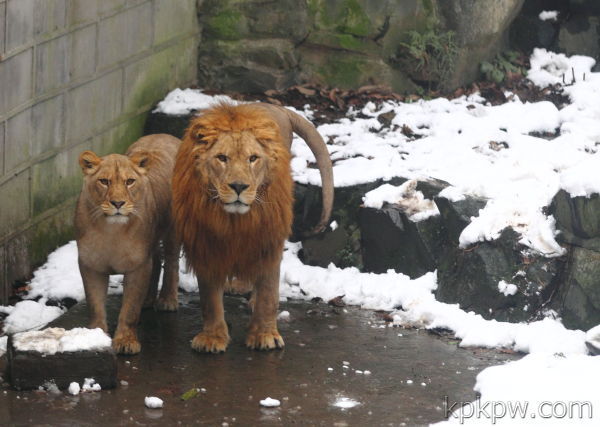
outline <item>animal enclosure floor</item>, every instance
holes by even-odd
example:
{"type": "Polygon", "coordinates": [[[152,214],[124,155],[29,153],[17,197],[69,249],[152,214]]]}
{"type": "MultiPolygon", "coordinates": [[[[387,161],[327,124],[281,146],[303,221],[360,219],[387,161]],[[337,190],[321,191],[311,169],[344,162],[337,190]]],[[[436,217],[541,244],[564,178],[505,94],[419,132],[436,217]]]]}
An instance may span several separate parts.
{"type": "MultiPolygon", "coordinates": [[[[118,358],[119,388],[71,396],[65,391],[57,393],[35,391],[19,392],[10,389],[7,384],[0,385],[0,418],[2,424],[18,425],[161,424],[258,425],[296,424],[305,425],[411,425],[442,421],[445,416],[445,395],[449,403],[474,400],[475,376],[485,368],[517,357],[496,351],[458,348],[456,342],[424,331],[387,327],[377,313],[350,307],[336,308],[320,303],[284,302],[279,309],[290,311],[289,321],[278,322],[286,344],[285,349],[268,352],[251,351],[244,347],[245,327],[249,318],[244,298],[226,297],[226,314],[232,341],[226,353],[216,355],[195,353],[190,346],[190,341],[201,328],[198,294],[186,294],[180,296],[180,307],[178,313],[156,313],[144,310],[139,328],[142,350],[141,355],[118,358]],[[164,409],[149,409],[144,406],[145,396],[156,396],[164,400],[164,409]],[[262,408],[258,402],[268,397],[280,400],[281,406],[274,408],[262,408]],[[193,389],[201,389],[196,395],[184,400],[181,395],[193,389]]],[[[50,325],[68,328],[86,325],[87,307],[81,302],[50,325]]],[[[108,313],[114,329],[121,297],[109,297],[108,313]]],[[[0,370],[6,363],[5,358],[0,358],[0,370]]]]}

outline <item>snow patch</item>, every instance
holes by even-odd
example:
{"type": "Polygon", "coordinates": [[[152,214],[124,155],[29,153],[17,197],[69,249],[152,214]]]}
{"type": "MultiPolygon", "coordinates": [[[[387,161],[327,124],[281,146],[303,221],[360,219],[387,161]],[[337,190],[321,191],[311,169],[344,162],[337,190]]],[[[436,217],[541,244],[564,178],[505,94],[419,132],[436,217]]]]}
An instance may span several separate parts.
{"type": "Polygon", "coordinates": [[[93,378],[85,378],[84,381],[82,388],[83,393],[84,392],[96,392],[101,391],[101,387],[100,384],[96,383],[95,379],[93,378]]]}
{"type": "Polygon", "coordinates": [[[384,184],[377,188],[365,194],[363,201],[364,206],[370,208],[381,209],[384,203],[394,204],[404,211],[411,221],[418,222],[439,214],[436,204],[431,200],[425,198],[422,192],[415,190],[419,181],[412,179],[399,186],[394,186],[390,184],[384,184]]]}
{"type": "Polygon", "coordinates": [[[538,15],[540,20],[545,21],[556,21],[558,17],[559,12],[555,10],[551,11],[543,11],[538,15]]]}
{"type": "Polygon", "coordinates": [[[503,280],[501,280],[498,284],[498,288],[499,292],[506,296],[513,295],[517,294],[518,288],[516,285],[507,283],[503,280]]]}
{"type": "Polygon", "coordinates": [[[225,102],[237,104],[237,101],[225,95],[219,95],[213,96],[204,94],[200,89],[181,89],[177,88],[170,92],[163,100],[159,102],[153,113],[162,113],[170,115],[186,115],[194,111],[206,109],[220,102],[225,102]]]}
{"type": "Polygon", "coordinates": [[[587,354],[584,331],[566,329],[559,320],[548,318],[527,324],[503,322],[488,320],[473,312],[466,312],[460,308],[458,304],[448,304],[437,301],[433,293],[437,286],[437,278],[435,273],[428,273],[421,277],[412,280],[406,275],[390,270],[383,274],[363,273],[355,268],[339,269],[332,264],[326,268],[304,265],[299,259],[297,254],[301,247],[301,243],[287,243],[282,262],[281,269],[280,295],[284,297],[309,300],[318,296],[326,301],[340,295],[345,295],[344,300],[349,304],[375,310],[392,311],[395,325],[410,326],[432,329],[439,328],[453,331],[456,338],[460,339],[460,347],[503,347],[523,352],[538,353],[587,354]]]}
{"type": "Polygon", "coordinates": [[[69,394],[73,395],[77,395],[79,394],[81,390],[80,385],[76,382],[71,382],[68,388],[68,390],[69,394]]]}
{"type": "Polygon", "coordinates": [[[264,407],[279,407],[280,405],[280,401],[276,399],[269,397],[266,398],[260,401],[260,405],[264,407]]]}
{"type": "Polygon", "coordinates": [[[47,306],[45,303],[47,298],[43,298],[38,301],[25,300],[17,303],[4,322],[3,333],[10,334],[22,331],[41,328],[51,321],[63,314],[64,310],[55,306],[47,306]]]}
{"type": "Polygon", "coordinates": [[[146,396],[144,400],[145,406],[152,409],[163,408],[163,400],[157,397],[151,396],[146,396]]]}
{"type": "Polygon", "coordinates": [[[18,333],[13,336],[13,344],[16,350],[21,351],[33,351],[48,355],[65,352],[88,351],[105,351],[111,348],[111,339],[100,329],[75,328],[70,330],[66,330],[62,328],[48,328],[41,331],[34,331],[18,333]]]}

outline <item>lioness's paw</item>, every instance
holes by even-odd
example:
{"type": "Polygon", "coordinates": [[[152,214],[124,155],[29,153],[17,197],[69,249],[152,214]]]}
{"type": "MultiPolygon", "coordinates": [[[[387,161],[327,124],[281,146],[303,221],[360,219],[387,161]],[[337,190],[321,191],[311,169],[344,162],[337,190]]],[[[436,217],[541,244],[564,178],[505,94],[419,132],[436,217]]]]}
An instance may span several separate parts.
{"type": "Polygon", "coordinates": [[[141,349],[141,344],[134,335],[128,335],[116,336],[112,341],[112,346],[115,351],[119,354],[124,354],[131,355],[140,353],[141,349]]]}
{"type": "Polygon", "coordinates": [[[283,339],[279,333],[275,330],[276,331],[262,332],[252,332],[248,333],[246,340],[246,346],[251,349],[262,350],[269,350],[277,348],[283,348],[285,344],[283,339]]]}
{"type": "Polygon", "coordinates": [[[178,302],[177,298],[166,298],[160,297],[157,301],[155,306],[157,311],[175,312],[178,308],[178,302]]]}
{"type": "Polygon", "coordinates": [[[204,332],[200,332],[202,333],[197,334],[192,341],[191,345],[193,349],[199,352],[218,353],[225,351],[229,342],[229,337],[227,336],[211,334],[204,332]]]}

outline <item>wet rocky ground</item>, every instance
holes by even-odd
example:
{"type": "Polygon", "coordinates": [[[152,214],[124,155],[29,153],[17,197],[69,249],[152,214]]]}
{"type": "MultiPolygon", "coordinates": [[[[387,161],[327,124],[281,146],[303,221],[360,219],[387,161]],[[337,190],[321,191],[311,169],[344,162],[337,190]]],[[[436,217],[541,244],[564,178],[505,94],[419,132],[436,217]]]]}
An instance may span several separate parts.
{"type": "MultiPolygon", "coordinates": [[[[334,425],[417,425],[444,420],[445,402],[470,401],[476,397],[473,388],[476,376],[482,369],[519,357],[495,350],[465,349],[457,347],[456,341],[421,330],[387,327],[380,314],[351,307],[340,308],[318,303],[296,301],[283,303],[281,309],[290,312],[289,322],[280,322],[280,330],[286,341],[285,350],[266,352],[250,351],[243,346],[245,327],[249,317],[244,298],[226,297],[226,308],[232,341],[227,353],[218,355],[199,354],[191,350],[189,342],[201,326],[198,294],[181,295],[181,304],[178,313],[144,312],[139,329],[143,347],[140,355],[129,357],[118,356],[118,385],[116,389],[72,396],[65,392],[14,391],[4,382],[0,387],[0,419],[2,424],[18,425],[155,424],[266,425],[279,424],[334,425]],[[157,396],[164,400],[164,409],[149,409],[144,406],[144,396],[157,396]],[[258,402],[268,396],[281,400],[279,408],[262,408],[258,402]],[[346,397],[360,403],[352,408],[344,409],[334,405],[346,397]],[[370,370],[370,376],[356,371],[370,370]]],[[[84,303],[77,305],[51,325],[68,328],[85,325],[87,310],[84,303]]],[[[114,325],[120,304],[119,297],[110,297],[109,316],[114,325]]],[[[0,357],[0,368],[4,371],[6,359],[0,357]]]]}

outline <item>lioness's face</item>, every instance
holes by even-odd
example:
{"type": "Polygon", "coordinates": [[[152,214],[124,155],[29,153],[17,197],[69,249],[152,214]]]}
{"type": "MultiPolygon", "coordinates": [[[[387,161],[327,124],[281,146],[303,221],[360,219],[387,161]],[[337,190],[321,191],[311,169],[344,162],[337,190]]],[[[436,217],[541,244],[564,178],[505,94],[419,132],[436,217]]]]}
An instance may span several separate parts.
{"type": "Polygon", "coordinates": [[[212,145],[198,154],[196,166],[199,172],[208,176],[210,197],[219,201],[226,212],[233,214],[243,214],[249,211],[254,201],[263,202],[260,198],[260,190],[265,181],[269,165],[269,159],[266,151],[250,131],[222,133],[212,145]]]}
{"type": "Polygon", "coordinates": [[[95,217],[104,217],[109,224],[123,224],[128,222],[131,217],[136,214],[136,203],[139,199],[144,186],[145,164],[146,158],[130,158],[123,155],[113,154],[100,158],[94,153],[90,151],[85,151],[80,156],[79,162],[84,174],[84,187],[95,208],[94,213],[95,217]]]}

